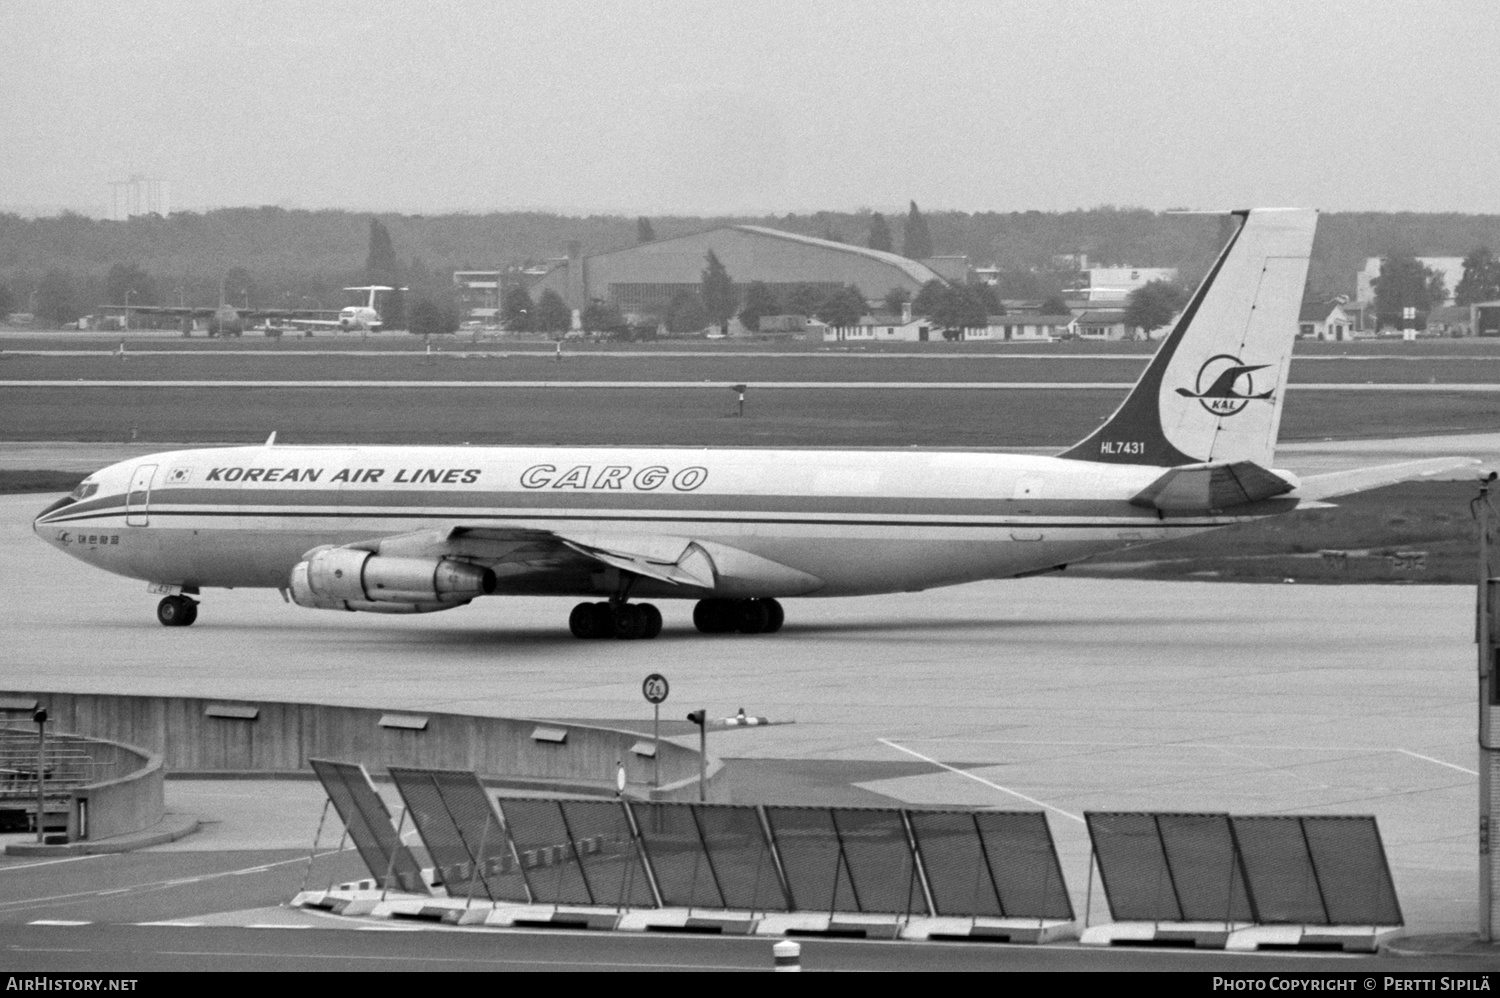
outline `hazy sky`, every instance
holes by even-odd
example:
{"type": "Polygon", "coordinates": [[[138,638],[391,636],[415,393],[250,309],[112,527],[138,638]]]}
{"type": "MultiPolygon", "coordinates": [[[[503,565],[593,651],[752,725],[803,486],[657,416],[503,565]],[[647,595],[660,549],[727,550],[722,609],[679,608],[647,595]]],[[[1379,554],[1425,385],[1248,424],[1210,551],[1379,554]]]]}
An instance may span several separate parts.
{"type": "Polygon", "coordinates": [[[447,2],[282,2],[0,0],[0,206],[105,206],[110,182],[137,172],[169,180],[174,208],[256,204],[424,212],[528,208],[637,214],[896,209],[912,198],[931,210],[1067,209],[1108,203],[1156,208],[1306,205],[1329,209],[1500,211],[1500,2],[1024,2],[780,0],[447,2]]]}

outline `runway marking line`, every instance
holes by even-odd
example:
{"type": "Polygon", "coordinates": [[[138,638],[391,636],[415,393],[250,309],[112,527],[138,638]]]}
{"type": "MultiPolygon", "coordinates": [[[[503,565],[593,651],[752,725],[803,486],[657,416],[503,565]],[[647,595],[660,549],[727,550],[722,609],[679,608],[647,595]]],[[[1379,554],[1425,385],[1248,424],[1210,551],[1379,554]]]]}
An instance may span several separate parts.
{"type": "Polygon", "coordinates": [[[1090,746],[1157,749],[1166,748],[1204,748],[1227,753],[1258,749],[1382,754],[1397,753],[1477,777],[1477,771],[1403,748],[1386,748],[1375,746],[1345,746],[1266,744],[1231,744],[1188,742],[1147,743],[1131,742],[1050,740],[985,739],[955,737],[927,738],[917,737],[906,740],[921,742],[949,742],[960,744],[1030,745],[1039,746],[1056,745],[1086,747],[1090,746]]]}
{"type": "Polygon", "coordinates": [[[1411,757],[1445,767],[1457,770],[1466,774],[1477,777],[1478,772],[1455,764],[1450,763],[1425,755],[1402,748],[1397,748],[1394,751],[1411,757]]]}
{"type": "MultiPolygon", "coordinates": [[[[286,865],[308,863],[308,857],[297,857],[256,867],[211,873],[189,878],[149,882],[138,884],[122,889],[114,889],[107,891],[85,891],[62,895],[39,897],[10,901],[0,901],[0,909],[23,909],[28,906],[40,906],[48,903],[67,902],[109,894],[114,894],[137,890],[160,889],[196,883],[217,878],[240,875],[248,871],[268,872],[273,868],[286,865]]],[[[320,854],[320,858],[350,851],[355,847],[350,845],[341,850],[320,854]]]]}
{"type": "Polygon", "coordinates": [[[0,873],[23,869],[54,865],[64,863],[76,862],[81,860],[102,858],[102,854],[89,855],[40,861],[22,864],[0,866],[0,873]]]}
{"type": "Polygon", "coordinates": [[[90,925],[92,921],[84,920],[58,920],[44,919],[42,920],[34,920],[27,923],[28,925],[39,926],[62,926],[69,927],[90,925]]]}
{"type": "Polygon", "coordinates": [[[969,772],[946,764],[884,738],[877,740],[892,748],[928,762],[950,772],[960,775],[1019,799],[1051,811],[1077,822],[1084,823],[1083,818],[1066,810],[1031,797],[969,772]]]}
{"type": "Polygon", "coordinates": [[[162,920],[158,921],[149,921],[130,923],[139,926],[183,927],[206,927],[206,923],[187,921],[162,920]]]}

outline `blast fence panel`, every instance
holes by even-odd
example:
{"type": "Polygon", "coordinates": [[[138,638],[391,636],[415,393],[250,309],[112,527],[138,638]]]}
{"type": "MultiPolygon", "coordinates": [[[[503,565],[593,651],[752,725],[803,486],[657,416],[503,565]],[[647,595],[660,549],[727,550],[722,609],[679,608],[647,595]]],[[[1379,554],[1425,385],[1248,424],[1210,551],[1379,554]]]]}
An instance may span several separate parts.
{"type": "Polygon", "coordinates": [[[901,812],[895,809],[857,808],[833,808],[831,814],[860,911],[870,913],[925,914],[929,913],[901,812]]]}
{"type": "Polygon", "coordinates": [[[631,808],[664,905],[676,907],[732,908],[726,899],[694,815],[692,804],[659,802],[633,803],[631,808]]]}
{"type": "Polygon", "coordinates": [[[1163,813],[1155,817],[1183,919],[1191,921],[1247,922],[1255,919],[1228,814],[1177,814],[1163,813]]]}
{"type": "Polygon", "coordinates": [[[971,917],[976,916],[1001,917],[1007,914],[1001,903],[972,811],[907,811],[908,817],[938,915],[971,917]]]}
{"type": "Polygon", "coordinates": [[[516,874],[502,824],[477,776],[471,772],[392,767],[388,768],[433,861],[437,876],[452,896],[472,896],[495,900],[528,900],[524,884],[516,874]]]}
{"type": "Polygon", "coordinates": [[[1074,913],[1050,830],[1044,812],[985,811],[974,813],[974,819],[1005,917],[1043,918],[1073,920],[1074,913]]]}
{"type": "Polygon", "coordinates": [[[1182,921],[1185,917],[1178,899],[1159,830],[1153,814],[1085,812],[1085,818],[1112,917],[1117,921],[1182,921]]]}
{"type": "Polygon", "coordinates": [[[691,812],[696,822],[726,908],[749,911],[790,911],[792,903],[784,891],[771,843],[767,840],[758,809],[752,806],[720,804],[690,804],[691,812]]]}
{"type": "Polygon", "coordinates": [[[1352,925],[1403,925],[1404,921],[1374,816],[1302,816],[1301,822],[1331,924],[1352,925]]]}
{"type": "Polygon", "coordinates": [[[857,912],[861,909],[830,809],[813,807],[767,806],[764,810],[772,835],[775,850],[782,862],[793,911],[857,912]]]}
{"type": "Polygon", "coordinates": [[[590,891],[564,819],[560,800],[549,799],[502,798],[499,804],[514,847],[519,854],[526,879],[537,904],[610,904],[609,898],[596,901],[590,891]]]}
{"type": "Polygon", "coordinates": [[[1242,816],[1231,819],[1252,895],[1257,923],[1330,924],[1300,819],[1295,816],[1242,816]]]}
{"type": "Polygon", "coordinates": [[[595,904],[623,907],[656,907],[656,902],[639,853],[624,804],[619,801],[597,800],[565,800],[560,802],[564,819],[575,854],[579,857],[587,884],[595,904]]]}
{"type": "Polygon", "coordinates": [[[316,759],[308,759],[372,877],[384,886],[410,893],[429,894],[421,874],[421,868],[407,847],[401,843],[383,799],[370,785],[362,768],[356,764],[316,759]],[[391,874],[390,883],[386,884],[388,870],[391,874]]]}

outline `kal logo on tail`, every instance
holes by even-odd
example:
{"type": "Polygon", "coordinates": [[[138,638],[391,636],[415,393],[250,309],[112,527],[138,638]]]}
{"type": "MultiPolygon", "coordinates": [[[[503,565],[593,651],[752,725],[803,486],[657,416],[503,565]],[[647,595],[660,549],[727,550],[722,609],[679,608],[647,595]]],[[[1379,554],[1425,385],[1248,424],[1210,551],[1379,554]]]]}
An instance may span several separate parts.
{"type": "Polygon", "coordinates": [[[1243,410],[1249,401],[1270,399],[1275,389],[1256,394],[1251,372],[1258,371],[1270,365],[1246,365],[1237,357],[1225,354],[1213,356],[1203,364],[1198,373],[1193,392],[1183,387],[1175,390],[1180,396],[1197,399],[1206,410],[1220,417],[1233,415],[1243,410]]]}

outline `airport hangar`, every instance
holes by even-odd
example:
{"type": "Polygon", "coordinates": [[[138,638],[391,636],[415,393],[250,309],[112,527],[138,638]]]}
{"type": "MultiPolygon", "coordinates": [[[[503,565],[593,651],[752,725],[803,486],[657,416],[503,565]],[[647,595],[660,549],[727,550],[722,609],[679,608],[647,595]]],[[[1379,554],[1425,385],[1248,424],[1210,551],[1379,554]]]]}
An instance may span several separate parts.
{"type": "MultiPolygon", "coordinates": [[[[595,300],[609,301],[628,316],[664,315],[677,293],[699,291],[707,255],[711,250],[723,264],[738,291],[753,282],[764,282],[780,293],[806,286],[824,294],[853,284],[872,301],[880,300],[894,287],[913,295],[930,280],[962,279],[963,274],[940,273],[933,266],[889,252],[752,225],[731,225],[584,257],[577,243],[569,244],[569,256],[528,288],[533,300],[549,289],[562,296],[570,308],[582,309],[595,300]]],[[[945,264],[960,262],[960,258],[943,258],[932,263],[951,271],[945,264]]]]}

